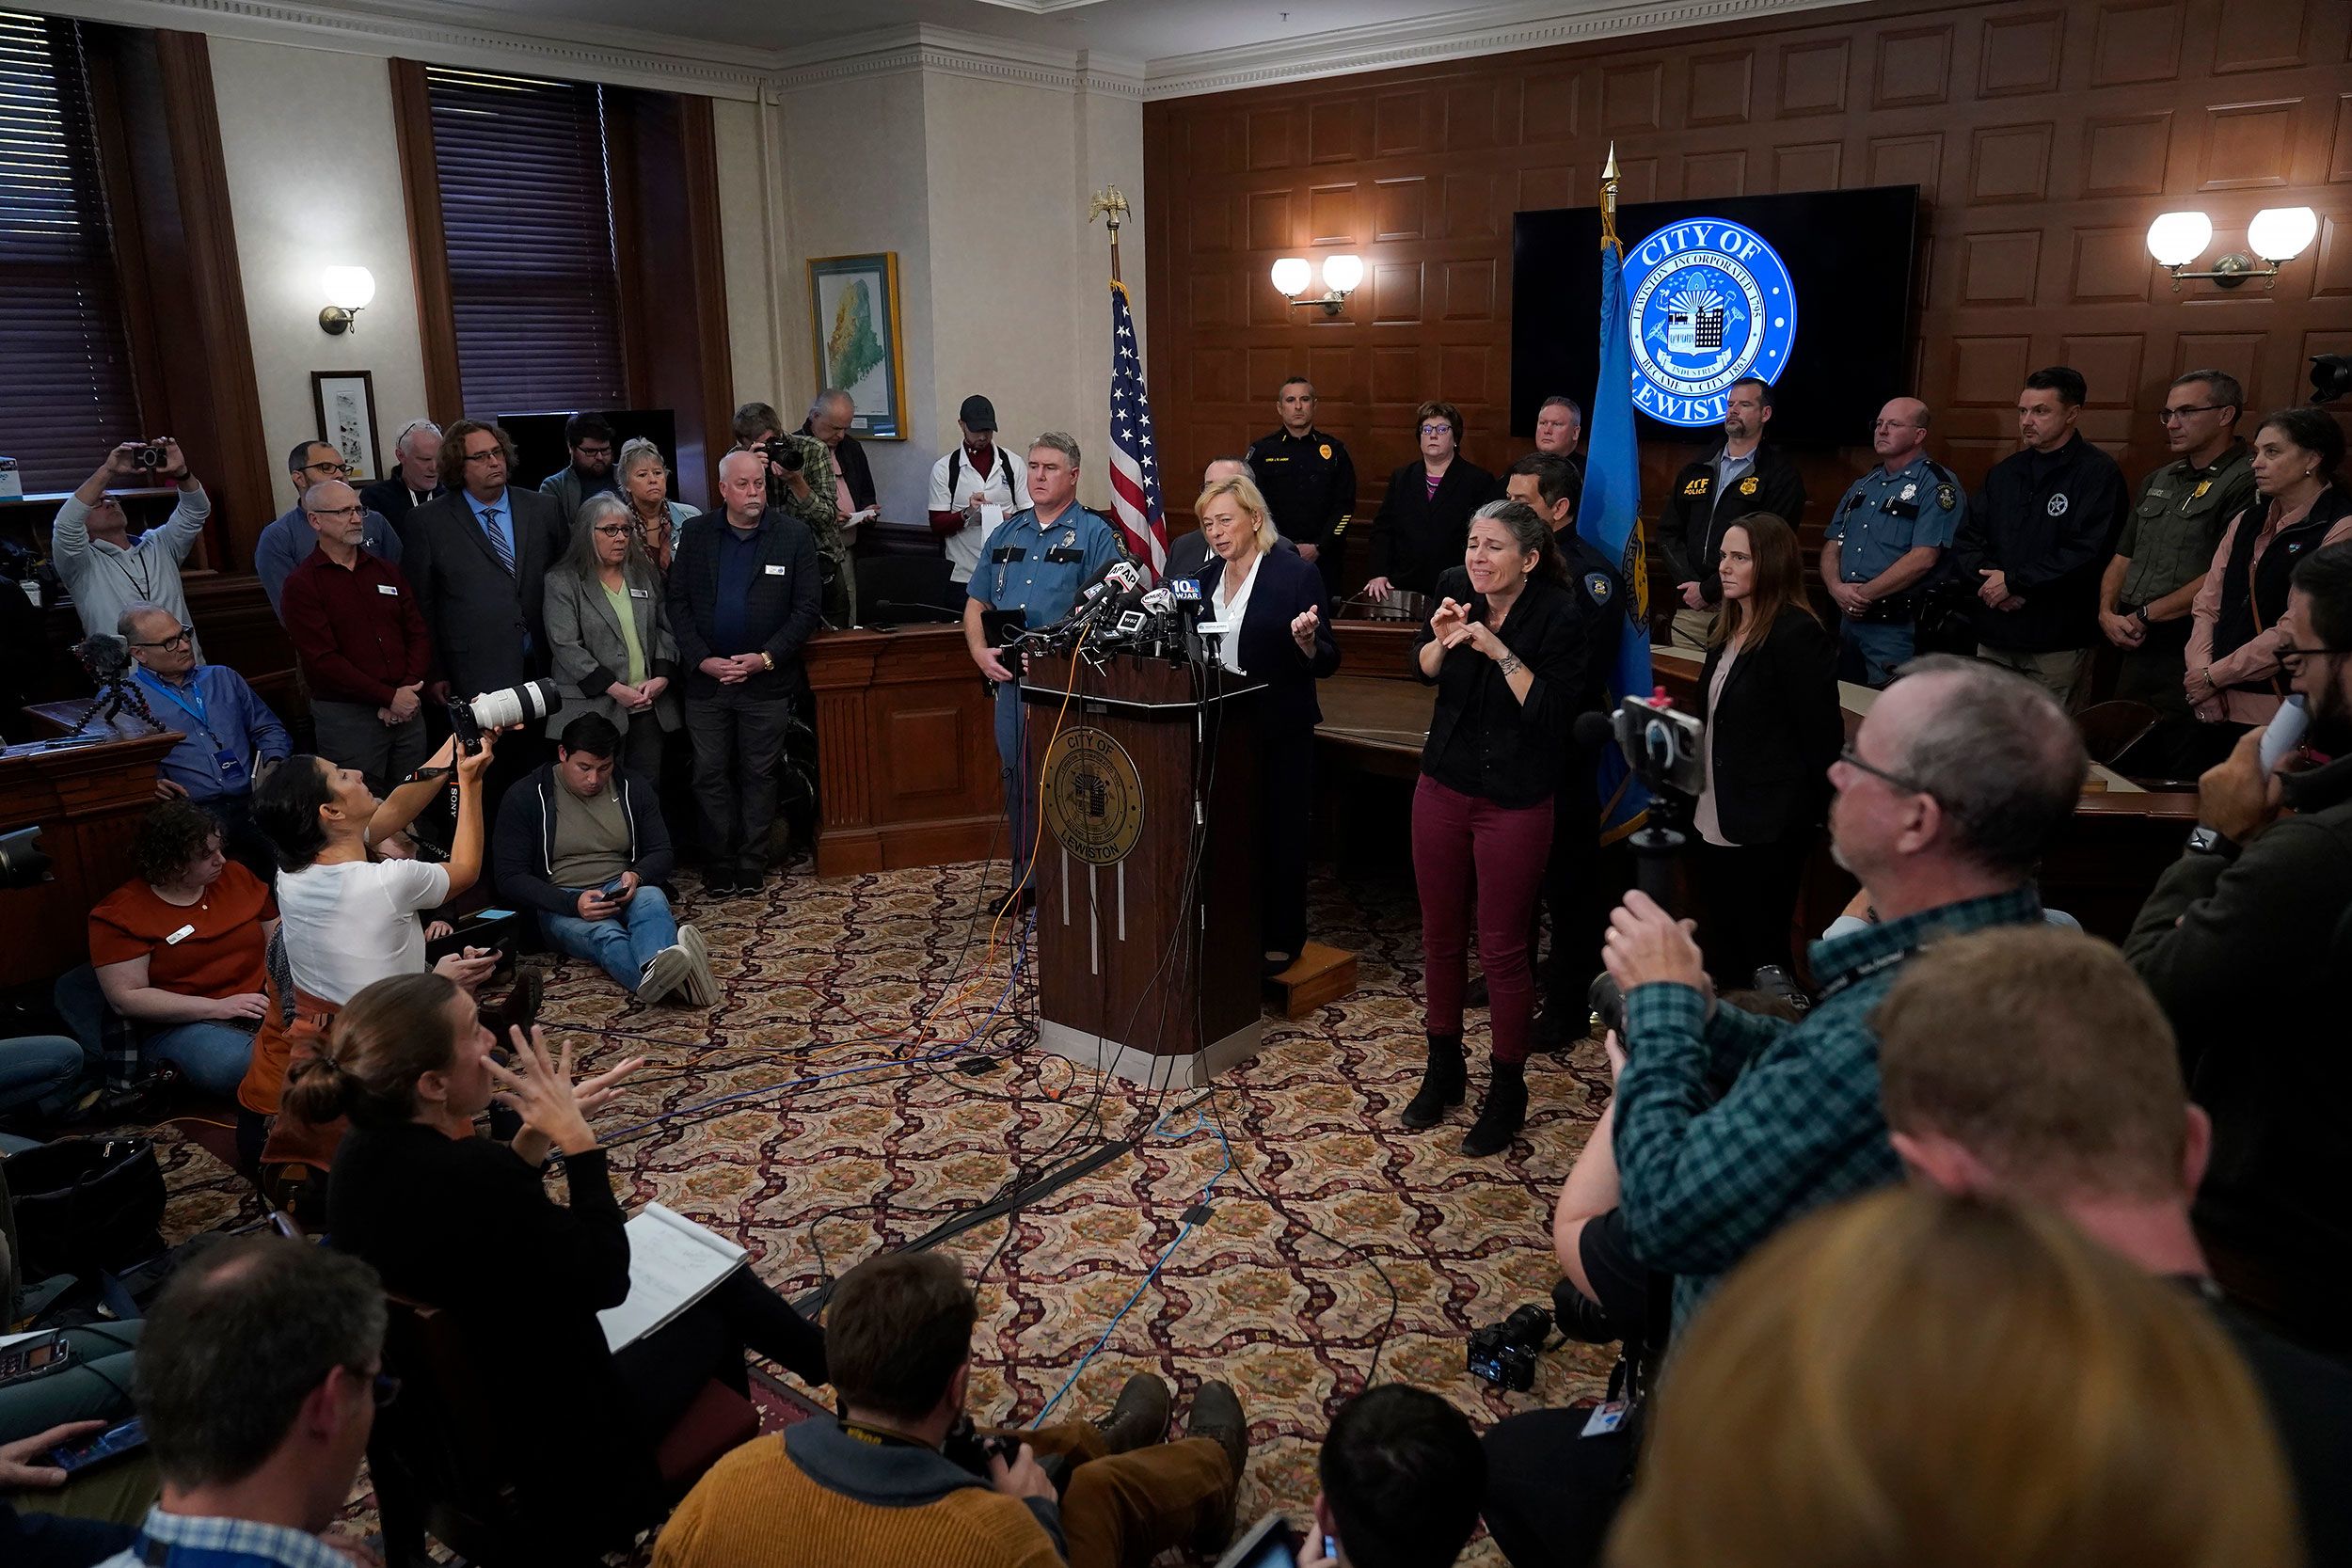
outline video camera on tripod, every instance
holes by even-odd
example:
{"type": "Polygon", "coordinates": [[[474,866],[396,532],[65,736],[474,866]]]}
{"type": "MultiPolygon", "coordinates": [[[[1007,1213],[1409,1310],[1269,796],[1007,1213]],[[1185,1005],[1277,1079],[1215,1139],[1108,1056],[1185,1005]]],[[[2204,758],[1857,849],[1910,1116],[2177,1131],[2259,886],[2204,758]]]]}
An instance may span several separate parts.
{"type": "Polygon", "coordinates": [[[1574,724],[1579,749],[1592,756],[1613,740],[1632,773],[1651,795],[1646,825],[1628,840],[1636,854],[1636,884],[1667,910],[1677,909],[1674,859],[1687,845],[1690,815],[1705,784],[1702,721],[1675,709],[1662,686],[1648,698],[1627,697],[1613,714],[1583,713],[1574,724]]]}

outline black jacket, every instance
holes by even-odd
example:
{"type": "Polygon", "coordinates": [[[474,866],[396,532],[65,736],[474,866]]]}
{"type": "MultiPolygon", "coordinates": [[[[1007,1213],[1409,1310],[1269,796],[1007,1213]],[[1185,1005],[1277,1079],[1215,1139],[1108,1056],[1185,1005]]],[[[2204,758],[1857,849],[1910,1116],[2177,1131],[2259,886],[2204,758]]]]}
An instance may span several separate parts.
{"type": "Polygon", "coordinates": [[[2101,578],[2126,518],[2130,497],[2119,465],[2077,433],[2053,453],[2022,449],[1990,468],[1957,533],[1950,559],[1954,576],[1972,594],[1979,588],[1984,569],[2003,570],[2010,592],[2026,601],[2018,610],[2001,612],[1977,601],[1973,608],[1978,640],[1986,646],[2019,652],[2054,652],[2097,646],[2101,641],[2097,619],[2101,578]]]}
{"type": "Polygon", "coordinates": [[[1431,593],[1444,571],[1461,568],[1470,516],[1480,506],[1503,497],[1503,486],[1493,474],[1457,456],[1444,474],[1433,498],[1426,489],[1424,465],[1418,459],[1394,470],[1372,527],[1368,578],[1388,578],[1395,589],[1431,593]]]}
{"type": "MultiPolygon", "coordinates": [[[[1263,555],[1239,631],[1238,654],[1246,677],[1265,683],[1263,712],[1266,723],[1288,729],[1309,730],[1322,720],[1313,682],[1333,673],[1341,661],[1320,573],[1295,551],[1277,548],[1263,555]],[[1313,657],[1302,655],[1289,629],[1292,621],[1311,608],[1321,611],[1313,657]]],[[[1211,600],[1224,563],[1213,559],[1197,576],[1201,599],[1211,600]]]]}
{"type": "MultiPolygon", "coordinates": [[[[758,564],[747,600],[747,621],[762,650],[773,659],[775,669],[754,675],[741,684],[744,694],[759,698],[806,694],[809,689],[800,649],[819,626],[821,586],[816,546],[807,524],[772,506],[762,515],[758,564]]],[[[689,697],[707,698],[720,692],[722,683],[700,669],[701,663],[718,652],[712,644],[719,581],[720,531],[729,529],[723,512],[689,519],[680,533],[666,587],[670,618],[689,697]]]]}
{"type": "MultiPolygon", "coordinates": [[[[836,467],[849,491],[852,512],[876,505],[876,491],[869,466],[861,443],[853,436],[845,436],[833,452],[836,467]]],[[[805,420],[799,433],[814,439],[813,421],[805,420]]]]}
{"type": "Polygon", "coordinates": [[[1695,694],[1695,713],[1708,725],[1718,817],[1724,837],[1737,845],[1762,845],[1813,836],[1824,820],[1831,789],[1826,773],[1845,743],[1836,678],[1837,642],[1806,610],[1785,605],[1760,643],[1743,649],[1727,674],[1720,705],[1709,711],[1708,694],[1728,643],[1719,643],[1708,652],[1695,694]]]}
{"type": "Polygon", "coordinates": [[[433,639],[438,676],[450,681],[457,696],[469,696],[511,686],[546,673],[550,657],[544,624],[544,588],[547,570],[562,558],[569,537],[554,499],[510,483],[502,500],[514,539],[516,564],[512,573],[503,565],[464,492],[445,495],[408,515],[400,571],[407,578],[433,639]]]}
{"type": "Polygon", "coordinates": [[[1247,454],[1253,478],[1265,499],[1277,528],[1288,538],[1318,546],[1343,533],[1356,506],[1356,476],[1352,458],[1343,443],[1327,433],[1311,428],[1306,437],[1295,439],[1282,428],[1254,441],[1247,454]]]}
{"type": "Polygon", "coordinates": [[[2209,853],[2185,853],[2162,874],[2123,944],[2123,953],[2166,1011],[2178,1039],[2190,1095],[2213,1118],[2213,1156],[2194,1209],[2201,1233],[2262,1268],[2280,1291],[2278,1316],[2320,1349],[2340,1356],[2352,1350],[2352,1171],[2341,1126],[2344,1106],[2352,1101],[2352,1052],[2346,1051],[2343,974],[2328,961],[2352,879],[2352,754],[2281,781],[2289,813],[2265,830],[2233,862],[2209,853]]]}
{"type": "MultiPolygon", "coordinates": [[[[554,792],[563,788],[551,766],[544,766],[507,791],[500,807],[492,845],[497,887],[509,902],[566,916],[577,912],[575,898],[551,880],[551,860],[556,815],[554,792]]],[[[675,858],[654,784],[640,777],[616,768],[612,778],[631,834],[627,862],[644,885],[666,883],[675,868],[675,858]]]]}
{"type": "MultiPolygon", "coordinates": [[[[397,470],[389,477],[367,485],[359,491],[362,505],[383,516],[400,537],[405,547],[410,515],[418,504],[412,500],[412,493],[397,470]]],[[[438,498],[446,492],[437,483],[427,497],[427,502],[438,498]]]]}
{"type": "MultiPolygon", "coordinates": [[[[1467,644],[1447,652],[1434,680],[1421,673],[1419,654],[1434,638],[1425,621],[1410,652],[1412,673],[1438,689],[1422,762],[1422,772],[1446,787],[1515,810],[1548,801],[1560,789],[1567,764],[1571,728],[1578,713],[1599,705],[1607,667],[1596,664],[1588,615],[1591,606],[1576,587],[1536,577],[1529,580],[1498,633],[1506,647],[1529,666],[1535,677],[1523,705],[1511,691],[1497,661],[1467,644]]],[[[1454,565],[1435,583],[1435,595],[1469,605],[1473,622],[1487,621],[1486,600],[1471,591],[1465,568],[1454,565]]]]}
{"type": "Polygon", "coordinates": [[[1724,445],[1720,442],[1707,456],[1685,466],[1675,477],[1658,529],[1658,540],[1674,582],[1698,581],[1708,604],[1720,603],[1721,589],[1717,575],[1723,531],[1740,517],[1759,511],[1779,516],[1794,530],[1800,526],[1806,500],[1803,481],[1794,464],[1772,442],[1763,441],[1756,450],[1750,470],[1719,494],[1714,465],[1724,445]]]}

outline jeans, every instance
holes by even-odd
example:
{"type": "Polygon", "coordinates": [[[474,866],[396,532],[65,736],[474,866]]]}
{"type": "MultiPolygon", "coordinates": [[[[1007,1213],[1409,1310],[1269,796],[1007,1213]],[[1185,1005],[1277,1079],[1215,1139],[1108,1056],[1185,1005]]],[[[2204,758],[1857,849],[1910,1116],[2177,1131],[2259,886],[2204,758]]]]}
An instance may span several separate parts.
{"type": "MultiPolygon", "coordinates": [[[[635,992],[646,964],[658,954],[677,942],[677,927],[667,898],[660,886],[642,883],[617,917],[593,921],[541,911],[539,918],[547,942],[564,954],[595,961],[631,993],[635,992]]],[[[564,889],[573,895],[586,889],[564,889]]]]}
{"type": "Polygon", "coordinates": [[[1549,798],[1525,808],[1508,808],[1456,792],[1423,775],[1417,784],[1411,816],[1411,848],[1422,918],[1428,1034],[1458,1036],[1461,1031],[1473,883],[1481,963],[1489,987],[1494,1059],[1503,1065],[1522,1064],[1528,1053],[1534,1000],[1534,979],[1529,959],[1529,931],[1554,831],[1554,805],[1549,798]]]}
{"type": "Polygon", "coordinates": [[[95,1078],[99,1066],[78,1041],[65,1037],[43,1035],[0,1040],[0,1114],[24,1109],[55,1111],[86,1076],[95,1078]]]}
{"type": "Polygon", "coordinates": [[[140,1050],[146,1058],[172,1063],[201,1091],[215,1098],[233,1099],[249,1065],[255,1038],[256,1030],[221,1021],[199,1021],[167,1025],[143,1031],[140,1050]]]}
{"type": "Polygon", "coordinates": [[[763,873],[770,860],[770,837],[777,809],[779,766],[795,703],[791,696],[760,697],[723,685],[715,695],[686,699],[687,727],[692,749],[694,788],[703,828],[703,845],[707,866],[755,874],[763,873]]]}

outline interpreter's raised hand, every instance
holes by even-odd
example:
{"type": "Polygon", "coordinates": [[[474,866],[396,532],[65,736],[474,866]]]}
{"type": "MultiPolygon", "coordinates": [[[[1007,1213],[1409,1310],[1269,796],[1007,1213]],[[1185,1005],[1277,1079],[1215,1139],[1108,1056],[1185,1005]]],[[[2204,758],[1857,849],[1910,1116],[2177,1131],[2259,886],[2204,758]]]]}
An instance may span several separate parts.
{"type": "Polygon", "coordinates": [[[644,1065],[645,1058],[638,1056],[628,1058],[604,1072],[580,1082],[575,1087],[575,1098],[583,1114],[593,1114],[616,1096],[623,1082],[644,1065]]]}
{"type": "Polygon", "coordinates": [[[1448,596],[1441,600],[1430,617],[1429,627],[1433,639],[1449,649],[1458,644],[1468,623],[1466,607],[1448,596]]]}
{"type": "Polygon", "coordinates": [[[1606,969],[1628,997],[1640,986],[1655,983],[1684,984],[1710,998],[1712,994],[1700,948],[1694,939],[1695,922],[1677,921],[1647,895],[1637,889],[1629,892],[1623,903],[1612,913],[1603,953],[1606,969]]]}
{"type": "Polygon", "coordinates": [[[1510,650],[1490,625],[1483,622],[1467,622],[1460,636],[1460,641],[1493,660],[1499,661],[1509,656],[1510,650]]]}
{"type": "Polygon", "coordinates": [[[1303,654],[1311,657],[1315,653],[1316,636],[1320,623],[1319,608],[1311,607],[1291,621],[1290,629],[1293,639],[1303,654]]]}
{"type": "Polygon", "coordinates": [[[588,1126],[573,1081],[574,1048],[567,1040],[559,1053],[549,1056],[542,1029],[533,1024],[527,1038],[519,1026],[509,1030],[513,1052],[509,1065],[491,1059],[485,1065],[498,1093],[493,1098],[517,1115],[526,1130],[537,1133],[567,1155],[580,1153],[596,1147],[596,1137],[588,1126]]]}
{"type": "Polygon", "coordinates": [[[2240,736],[2229,757],[2201,776],[2199,783],[2199,821],[2237,844],[2246,845],[2278,817],[2283,806],[2280,774],[2262,768],[2260,752],[2265,731],[2257,728],[2240,736]]]}
{"type": "Polygon", "coordinates": [[[991,1485],[997,1493],[1017,1498],[1053,1499],[1057,1495],[1053,1483],[1037,1463],[1032,1448],[1023,1443],[1015,1459],[1009,1466],[998,1454],[991,1453],[989,1461],[991,1485]]]}
{"type": "Polygon", "coordinates": [[[62,1486],[70,1477],[66,1470],[44,1462],[51,1449],[96,1434],[108,1425],[103,1418],[67,1422],[10,1443],[0,1444],[0,1491],[44,1490],[62,1486]]]}

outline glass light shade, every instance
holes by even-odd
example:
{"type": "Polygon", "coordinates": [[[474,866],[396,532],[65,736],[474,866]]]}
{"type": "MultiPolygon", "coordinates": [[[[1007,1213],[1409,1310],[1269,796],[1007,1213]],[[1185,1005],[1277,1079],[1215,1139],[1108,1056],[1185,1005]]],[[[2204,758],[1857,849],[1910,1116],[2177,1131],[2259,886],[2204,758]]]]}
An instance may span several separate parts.
{"type": "Polygon", "coordinates": [[[2296,257],[2311,244],[2316,233],[2317,222],[2315,214],[2311,207],[2265,209],[2256,214],[2249,226],[2248,233],[2249,247],[2257,257],[2269,261],[2282,261],[2296,257]]]}
{"type": "Polygon", "coordinates": [[[1295,298],[1305,291],[1310,282],[1311,271],[1310,263],[1305,258],[1285,257],[1277,260],[1272,265],[1271,276],[1274,287],[1286,297],[1295,298]]]}
{"type": "Polygon", "coordinates": [[[2158,263],[2169,267],[2185,265],[2202,253],[2212,239],[2212,223],[2207,215],[2199,212],[2185,211],[2163,214],[2153,222],[2147,233],[2146,244],[2149,253],[2158,263]]]}
{"type": "Polygon", "coordinates": [[[1343,294],[1353,292],[1361,282],[1364,269],[1361,258],[1351,254],[1340,254],[1327,257],[1322,263],[1322,277],[1327,288],[1343,294]]]}
{"type": "Polygon", "coordinates": [[[364,308],[373,300],[376,283],[368,268],[358,266],[328,266],[323,272],[322,284],[326,300],[330,306],[346,310],[355,310],[364,308]]]}

